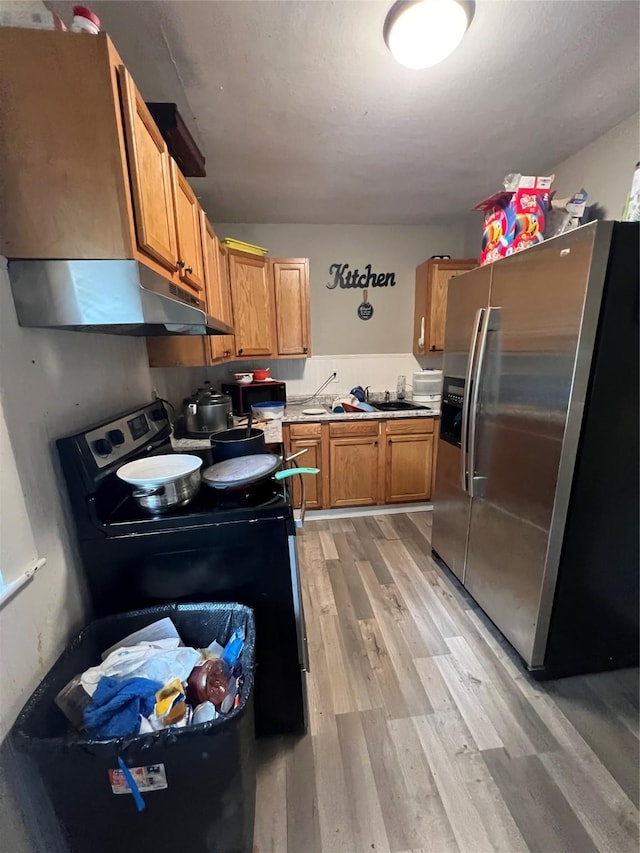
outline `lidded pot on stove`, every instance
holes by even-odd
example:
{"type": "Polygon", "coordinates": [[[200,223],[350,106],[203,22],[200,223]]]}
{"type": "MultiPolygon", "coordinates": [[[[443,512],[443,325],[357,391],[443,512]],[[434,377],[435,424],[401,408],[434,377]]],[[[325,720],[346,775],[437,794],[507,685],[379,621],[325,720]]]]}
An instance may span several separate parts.
{"type": "Polygon", "coordinates": [[[183,401],[183,409],[185,432],[190,436],[194,437],[207,436],[233,427],[232,401],[230,396],[216,392],[211,386],[209,382],[205,381],[204,385],[183,401]]]}

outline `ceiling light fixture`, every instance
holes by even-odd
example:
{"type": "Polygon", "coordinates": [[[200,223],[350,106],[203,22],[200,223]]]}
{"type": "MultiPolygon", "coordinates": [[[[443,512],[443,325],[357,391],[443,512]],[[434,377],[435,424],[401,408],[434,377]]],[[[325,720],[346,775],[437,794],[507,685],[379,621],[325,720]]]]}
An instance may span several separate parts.
{"type": "Polygon", "coordinates": [[[393,56],[400,64],[413,69],[423,69],[434,65],[445,59],[460,43],[473,18],[476,3],[465,0],[397,0],[390,9],[385,20],[383,33],[385,42],[393,56]]]}

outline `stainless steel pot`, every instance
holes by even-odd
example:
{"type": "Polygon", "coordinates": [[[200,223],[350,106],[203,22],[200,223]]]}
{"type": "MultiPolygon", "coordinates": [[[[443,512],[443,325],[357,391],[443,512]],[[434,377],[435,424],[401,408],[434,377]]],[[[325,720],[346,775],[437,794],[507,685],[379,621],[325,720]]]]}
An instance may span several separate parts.
{"type": "Polygon", "coordinates": [[[143,486],[136,487],[132,494],[138,505],[145,510],[152,513],[162,513],[186,505],[193,499],[200,489],[201,483],[200,469],[165,483],[157,485],[143,486]]]}
{"type": "Polygon", "coordinates": [[[203,387],[199,388],[194,394],[183,401],[184,426],[187,434],[193,436],[207,436],[233,427],[232,400],[228,395],[220,394],[210,387],[209,383],[205,382],[203,387]]]}

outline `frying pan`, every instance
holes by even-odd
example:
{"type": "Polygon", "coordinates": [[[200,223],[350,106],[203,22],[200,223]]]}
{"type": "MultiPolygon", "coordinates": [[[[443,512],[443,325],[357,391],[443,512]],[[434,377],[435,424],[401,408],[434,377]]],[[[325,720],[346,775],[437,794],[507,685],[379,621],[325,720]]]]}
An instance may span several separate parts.
{"type": "Polygon", "coordinates": [[[242,489],[261,482],[274,474],[275,479],[280,480],[300,474],[319,474],[319,468],[297,468],[278,470],[283,462],[282,457],[268,453],[242,456],[230,459],[217,463],[209,467],[202,472],[202,479],[205,484],[214,488],[222,490],[242,489]]]}

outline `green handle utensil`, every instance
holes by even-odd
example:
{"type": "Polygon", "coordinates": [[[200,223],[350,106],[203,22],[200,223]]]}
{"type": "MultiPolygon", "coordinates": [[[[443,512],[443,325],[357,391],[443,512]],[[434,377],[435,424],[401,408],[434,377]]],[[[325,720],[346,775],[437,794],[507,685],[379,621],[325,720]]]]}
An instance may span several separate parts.
{"type": "Polygon", "coordinates": [[[321,470],[317,468],[300,467],[298,468],[293,468],[279,471],[274,475],[276,480],[282,480],[298,474],[306,474],[317,475],[321,470]]]}

